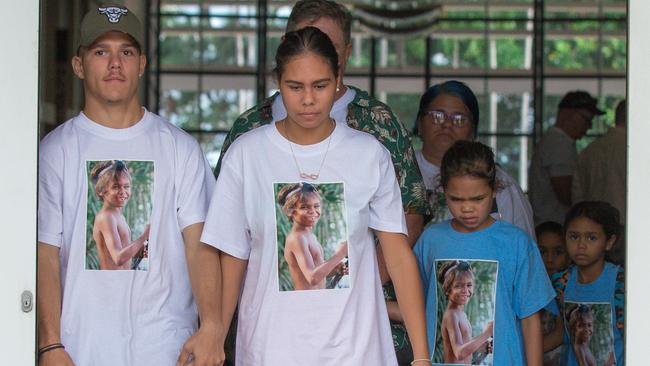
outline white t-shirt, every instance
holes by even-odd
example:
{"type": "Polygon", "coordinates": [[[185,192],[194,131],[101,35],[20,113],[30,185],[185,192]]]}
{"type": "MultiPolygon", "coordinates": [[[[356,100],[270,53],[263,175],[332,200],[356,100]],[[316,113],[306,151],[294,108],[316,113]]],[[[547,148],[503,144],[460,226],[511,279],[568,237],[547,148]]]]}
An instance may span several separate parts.
{"type": "MultiPolygon", "coordinates": [[[[338,123],[347,123],[348,104],[352,102],[356,95],[356,91],[353,89],[348,87],[343,96],[335,101],[330,112],[330,116],[338,123]]],[[[272,116],[274,121],[279,121],[287,117],[286,109],[283,103],[282,95],[278,94],[274,100],[272,106],[272,116]]]]}
{"type": "MultiPolygon", "coordinates": [[[[491,213],[495,218],[504,220],[522,229],[532,237],[535,238],[535,228],[533,222],[533,215],[531,207],[523,191],[515,180],[507,174],[504,170],[497,166],[496,177],[499,185],[496,198],[497,206],[497,212],[491,213]]],[[[431,198],[435,201],[441,199],[443,194],[440,184],[440,168],[426,160],[420,149],[416,153],[416,159],[424,180],[425,186],[432,196],[431,198]]],[[[451,214],[445,204],[443,217],[437,218],[433,218],[438,222],[452,218],[451,214]]]]}
{"type": "Polygon", "coordinates": [[[552,126],[540,141],[532,157],[529,172],[529,195],[534,215],[535,225],[548,221],[552,221],[563,224],[566,212],[570,206],[562,204],[557,198],[551,184],[550,177],[572,176],[577,162],[577,154],[575,141],[559,128],[552,126]]]}
{"type": "Polygon", "coordinates": [[[184,342],[195,332],[197,325],[197,311],[191,292],[181,231],[187,226],[204,221],[210,195],[214,187],[214,178],[196,140],[158,116],[145,110],[143,118],[131,128],[111,129],[91,121],[82,113],[58,127],[41,142],[39,158],[39,180],[38,241],[60,247],[61,275],[63,298],[61,321],[61,340],[76,365],[171,365],[175,363],[184,342]],[[121,214],[127,218],[134,212],[132,219],[127,219],[132,239],[136,240],[145,224],[150,224],[147,256],[135,269],[111,270],[97,268],[91,247],[99,248],[93,237],[94,213],[93,205],[98,202],[88,177],[91,165],[105,160],[122,160],[129,166],[131,181],[131,194],[121,214]]]}
{"type": "MultiPolygon", "coordinates": [[[[301,181],[287,141],[273,123],[248,132],[237,139],[226,153],[212,200],[201,240],[235,257],[248,261],[240,302],[236,345],[237,365],[318,365],[322,366],[397,365],[376,259],[376,252],[371,229],[407,234],[400,193],[389,153],[374,137],[338,123],[330,138],[313,145],[292,145],[295,156],[303,172],[317,173],[326,150],[327,154],[315,186],[342,186],[344,193],[334,200],[344,204],[340,216],[328,222],[347,227],[343,236],[348,244],[349,278],[345,288],[293,291],[283,290],[281,276],[284,244],[279,238],[284,217],[277,204],[277,185],[285,183],[297,183],[301,181]]],[[[322,190],[322,220],[329,214],[325,194],[322,190]]],[[[326,248],[326,236],[317,239],[326,248]]]]}

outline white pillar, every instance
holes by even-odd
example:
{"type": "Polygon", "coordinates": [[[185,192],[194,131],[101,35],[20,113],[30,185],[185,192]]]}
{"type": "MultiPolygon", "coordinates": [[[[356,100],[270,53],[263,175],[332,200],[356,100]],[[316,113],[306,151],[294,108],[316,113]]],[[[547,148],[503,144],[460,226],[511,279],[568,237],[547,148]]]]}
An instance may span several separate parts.
{"type": "MultiPolygon", "coordinates": [[[[0,187],[3,197],[0,213],[3,259],[0,271],[0,323],[3,329],[0,333],[0,344],[3,351],[2,365],[35,365],[35,309],[25,313],[21,309],[21,294],[25,291],[35,295],[36,263],[36,211],[38,116],[38,63],[39,41],[39,0],[24,0],[11,3],[9,12],[0,23],[0,42],[7,51],[0,62],[4,72],[0,73],[0,106],[3,116],[0,120],[0,154],[3,158],[3,172],[0,187]]],[[[31,303],[35,304],[34,296],[31,303]]]]}
{"type": "Polygon", "coordinates": [[[648,332],[650,328],[650,315],[647,310],[650,303],[649,269],[650,255],[650,245],[648,239],[648,210],[650,206],[650,197],[648,185],[650,181],[650,124],[648,124],[648,100],[650,100],[650,73],[648,69],[650,56],[650,44],[647,40],[647,36],[650,32],[650,23],[647,18],[650,13],[650,3],[646,0],[629,0],[628,79],[628,165],[627,233],[626,332],[626,365],[646,365],[648,361],[648,332]]]}

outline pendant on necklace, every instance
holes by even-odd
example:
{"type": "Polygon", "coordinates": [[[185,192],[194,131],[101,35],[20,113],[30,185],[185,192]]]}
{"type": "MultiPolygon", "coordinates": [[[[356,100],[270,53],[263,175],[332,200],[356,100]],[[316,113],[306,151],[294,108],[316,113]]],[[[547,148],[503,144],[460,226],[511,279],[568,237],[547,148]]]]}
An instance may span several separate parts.
{"type": "Polygon", "coordinates": [[[300,171],[299,175],[301,179],[317,180],[319,176],[319,174],[309,174],[301,172],[300,171]]]}

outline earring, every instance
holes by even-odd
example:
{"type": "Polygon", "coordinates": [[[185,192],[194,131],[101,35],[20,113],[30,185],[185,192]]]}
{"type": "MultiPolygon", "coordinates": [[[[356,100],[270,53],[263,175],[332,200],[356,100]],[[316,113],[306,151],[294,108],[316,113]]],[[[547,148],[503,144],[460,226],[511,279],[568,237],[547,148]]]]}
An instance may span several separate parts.
{"type": "Polygon", "coordinates": [[[338,93],[340,91],[340,87],[337,83],[336,92],[338,93]]]}

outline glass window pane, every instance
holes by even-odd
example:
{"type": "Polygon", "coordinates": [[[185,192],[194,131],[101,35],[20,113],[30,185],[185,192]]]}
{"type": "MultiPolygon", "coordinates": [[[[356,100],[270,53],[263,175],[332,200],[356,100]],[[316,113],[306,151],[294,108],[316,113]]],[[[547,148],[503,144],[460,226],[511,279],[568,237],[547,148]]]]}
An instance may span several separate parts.
{"type": "Polygon", "coordinates": [[[458,39],[460,38],[439,38],[437,37],[432,40],[432,62],[433,66],[456,68],[476,68],[483,69],[487,66],[486,59],[486,41],[482,38],[458,39]]]}
{"type": "Polygon", "coordinates": [[[482,115],[479,127],[479,134],[485,133],[524,134],[532,133],[533,121],[533,103],[531,93],[505,93],[491,92],[487,101],[488,107],[480,111],[482,115]]]}
{"type": "Polygon", "coordinates": [[[200,96],[201,118],[200,129],[208,131],[221,131],[226,132],[231,128],[233,123],[239,115],[252,106],[247,105],[253,102],[253,90],[237,90],[215,89],[203,91],[200,96]]]}
{"type": "Polygon", "coordinates": [[[195,90],[168,89],[161,91],[161,98],[160,109],[157,113],[178,127],[186,129],[199,129],[199,123],[198,92],[195,90]]]}
{"type": "Polygon", "coordinates": [[[593,37],[589,37],[571,36],[572,37],[561,39],[549,39],[545,40],[545,50],[546,60],[545,67],[557,69],[570,70],[575,70],[596,69],[598,64],[598,48],[597,39],[593,37]]]}
{"type": "Polygon", "coordinates": [[[167,66],[194,66],[199,64],[199,59],[200,55],[199,48],[199,37],[198,33],[163,31],[160,36],[160,64],[163,69],[167,66]]]}
{"type": "Polygon", "coordinates": [[[532,140],[528,137],[485,136],[479,136],[479,141],[491,147],[495,150],[495,162],[503,169],[514,179],[518,182],[524,191],[527,191],[527,171],[529,158],[532,152],[532,140]]]}
{"type": "Polygon", "coordinates": [[[226,133],[191,133],[198,141],[205,155],[208,162],[213,170],[217,165],[223,143],[225,139],[226,133]]]}

